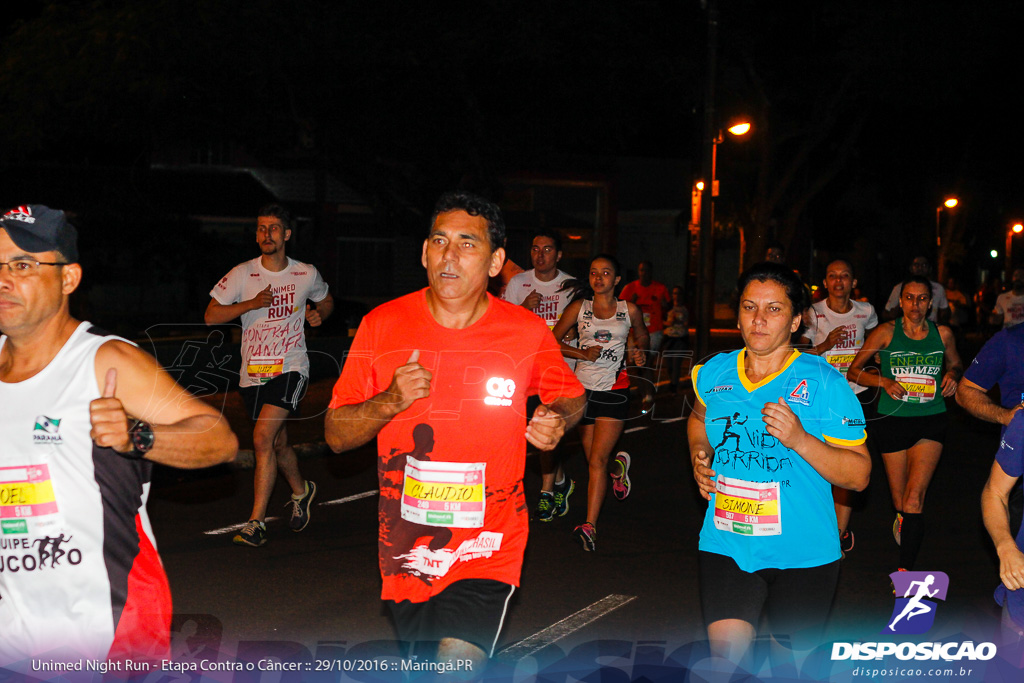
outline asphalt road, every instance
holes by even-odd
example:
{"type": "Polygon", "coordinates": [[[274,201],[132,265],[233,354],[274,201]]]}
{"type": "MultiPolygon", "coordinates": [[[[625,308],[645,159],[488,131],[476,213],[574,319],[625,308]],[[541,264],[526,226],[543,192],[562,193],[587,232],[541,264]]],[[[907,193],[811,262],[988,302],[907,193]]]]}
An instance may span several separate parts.
{"type": "MultiPolygon", "coordinates": [[[[162,471],[150,497],[150,512],[175,601],[175,651],[182,661],[279,659],[301,663],[299,672],[206,673],[204,680],[395,680],[395,675],[358,669],[398,665],[392,630],[379,601],[380,580],[376,564],[376,471],[372,447],[345,454],[304,457],[301,469],[320,486],[310,525],[302,534],[289,532],[284,519],[268,522],[269,543],[261,549],[232,546],[226,527],[243,522],[250,506],[252,471],[225,467],[199,475],[162,471]],[[318,664],[335,670],[316,672],[318,664]]],[[[697,579],[697,537],[704,509],[690,473],[685,433],[684,398],[660,394],[653,415],[639,416],[635,407],[619,446],[633,456],[633,493],[623,503],[609,497],[602,513],[597,553],[586,553],[571,541],[571,528],[585,519],[585,501],[581,488],[572,498],[568,516],[547,524],[533,522],[520,590],[516,592],[491,673],[502,680],[682,680],[684,668],[701,669],[703,630],[697,579]]],[[[979,495],[998,442],[998,428],[975,421],[952,405],[950,439],[928,495],[929,526],[919,568],[947,572],[951,588],[927,639],[995,640],[998,612],[990,597],[997,580],[997,564],[980,519],[979,495]]],[[[899,551],[891,535],[892,513],[883,467],[876,460],[871,482],[851,520],[857,543],[843,563],[827,641],[878,640],[894,606],[888,573],[895,569],[899,551]]],[[[808,660],[826,668],[804,671],[812,680],[855,680],[854,662],[823,663],[820,658],[808,660]]],[[[587,468],[575,433],[564,444],[572,477],[584,484],[587,468]]],[[[992,661],[955,680],[1021,680],[1020,669],[998,672],[992,661]]],[[[291,429],[305,441],[322,433],[319,415],[311,408],[291,429]]],[[[535,457],[529,460],[526,477],[528,500],[534,504],[540,479],[535,457]]],[[[306,406],[325,406],[330,382],[313,385],[306,406]]],[[[765,669],[758,675],[765,680],[792,680],[792,672],[765,669]]],[[[280,485],[271,506],[284,514],[287,494],[280,485]]],[[[247,426],[235,424],[244,442],[247,426]]]]}

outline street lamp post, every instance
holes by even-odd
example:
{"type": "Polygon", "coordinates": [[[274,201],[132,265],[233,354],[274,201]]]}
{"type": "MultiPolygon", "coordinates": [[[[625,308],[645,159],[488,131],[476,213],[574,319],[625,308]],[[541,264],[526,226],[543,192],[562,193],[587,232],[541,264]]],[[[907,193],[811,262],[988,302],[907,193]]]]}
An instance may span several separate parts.
{"type": "Polygon", "coordinates": [[[707,356],[710,344],[710,329],[713,317],[713,236],[711,223],[712,209],[711,205],[714,192],[714,168],[716,148],[714,132],[716,119],[715,102],[718,31],[718,13],[717,0],[707,0],[705,7],[707,13],[708,31],[704,100],[702,167],[707,182],[705,187],[710,190],[707,201],[702,201],[700,213],[697,295],[698,314],[697,323],[697,358],[700,363],[707,356]]]}
{"type": "MultiPolygon", "coordinates": [[[[709,349],[710,341],[710,330],[713,319],[714,278],[713,221],[714,215],[714,201],[718,194],[717,165],[717,146],[724,141],[724,131],[719,129],[716,134],[710,137],[710,162],[707,166],[708,174],[707,182],[701,189],[711,186],[707,198],[701,197],[699,243],[700,248],[699,279],[699,293],[700,321],[697,332],[697,346],[698,358],[705,358],[709,349]]],[[[734,124],[727,129],[730,134],[738,137],[745,135],[751,130],[750,122],[742,121],[734,124]]]]}
{"type": "Polygon", "coordinates": [[[1011,275],[1013,268],[1012,250],[1013,244],[1013,239],[1014,235],[1024,232],[1024,224],[1016,223],[1007,231],[1005,257],[1005,272],[1007,279],[1011,275]]]}
{"type": "Polygon", "coordinates": [[[936,242],[935,263],[937,276],[941,277],[942,268],[941,263],[941,213],[944,209],[952,209],[958,205],[958,199],[955,197],[948,197],[940,206],[936,207],[936,223],[935,232],[936,242]]]}

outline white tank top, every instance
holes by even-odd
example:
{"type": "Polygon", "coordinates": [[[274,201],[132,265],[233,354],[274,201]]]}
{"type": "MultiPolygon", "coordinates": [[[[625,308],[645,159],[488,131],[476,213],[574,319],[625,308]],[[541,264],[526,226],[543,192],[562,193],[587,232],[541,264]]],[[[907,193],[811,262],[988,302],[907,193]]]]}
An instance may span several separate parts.
{"type": "MultiPolygon", "coordinates": [[[[168,636],[170,596],[145,508],[152,465],[149,461],[124,459],[112,450],[96,448],[90,437],[89,401],[101,396],[95,373],[95,355],[102,344],[115,339],[83,321],[44,370],[17,384],[0,382],[0,638],[0,667],[62,647],[59,658],[80,657],[100,659],[121,654],[114,641],[153,643],[158,651],[168,636]]],[[[131,655],[159,654],[129,649],[131,655]]],[[[0,350],[8,339],[0,336],[0,350]]]]}
{"type": "Polygon", "coordinates": [[[585,388],[592,390],[605,391],[611,390],[621,369],[625,367],[625,357],[628,334],[631,327],[627,302],[621,300],[617,301],[616,312],[612,319],[600,319],[593,314],[593,300],[583,300],[577,319],[580,349],[596,345],[603,349],[599,358],[592,362],[581,360],[577,363],[576,375],[585,388]]]}

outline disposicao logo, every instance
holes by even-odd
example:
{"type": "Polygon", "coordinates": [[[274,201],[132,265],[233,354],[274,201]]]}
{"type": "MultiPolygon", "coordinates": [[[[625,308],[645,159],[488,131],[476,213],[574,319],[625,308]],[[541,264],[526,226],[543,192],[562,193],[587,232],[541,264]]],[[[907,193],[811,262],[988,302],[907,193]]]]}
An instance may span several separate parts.
{"type": "MultiPolygon", "coordinates": [[[[900,571],[889,574],[894,587],[895,601],[892,613],[882,634],[901,635],[923,634],[933,627],[939,602],[946,599],[950,580],[943,571],[900,571]]],[[[887,656],[895,656],[901,660],[989,660],[995,656],[997,649],[993,643],[985,642],[976,644],[971,641],[955,642],[834,642],[831,655],[831,660],[879,660],[887,656]]]]}
{"type": "Polygon", "coordinates": [[[943,572],[896,571],[890,574],[895,592],[895,604],[889,623],[882,633],[893,634],[921,634],[929,630],[933,625],[937,607],[937,600],[946,600],[949,582],[948,576],[943,572]]]}

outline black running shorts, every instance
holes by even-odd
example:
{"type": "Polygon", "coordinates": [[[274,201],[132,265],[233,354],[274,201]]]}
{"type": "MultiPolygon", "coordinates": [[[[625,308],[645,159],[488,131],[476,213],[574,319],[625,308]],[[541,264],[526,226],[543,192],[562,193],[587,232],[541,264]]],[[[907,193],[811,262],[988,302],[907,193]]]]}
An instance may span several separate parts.
{"type": "Polygon", "coordinates": [[[945,412],[936,415],[905,417],[879,414],[876,419],[872,421],[873,434],[882,453],[893,453],[906,450],[913,446],[920,440],[929,440],[944,444],[948,425],[948,416],[945,412]]]}
{"type": "Polygon", "coordinates": [[[249,416],[255,421],[259,416],[265,403],[287,409],[291,415],[296,413],[300,402],[305,393],[307,385],[307,378],[298,372],[292,372],[282,373],[265,384],[238,388],[245,405],[249,416]]]}
{"type": "Polygon", "coordinates": [[[752,573],[743,571],[731,557],[704,551],[699,551],[699,569],[701,601],[706,625],[725,619],[737,619],[750,623],[756,631],[762,614],[767,615],[770,633],[781,643],[788,639],[798,650],[817,645],[829,613],[838,581],[840,561],[812,568],[763,569],[752,573]]]}
{"type": "Polygon", "coordinates": [[[492,657],[515,587],[509,584],[487,579],[467,579],[452,583],[444,591],[425,602],[415,603],[405,600],[399,602],[388,600],[383,601],[391,612],[399,639],[403,644],[403,651],[433,660],[440,641],[446,638],[458,639],[479,647],[488,657],[492,657]]]}
{"type": "Polygon", "coordinates": [[[596,418],[601,417],[611,418],[624,421],[628,416],[629,396],[630,390],[627,388],[617,390],[607,391],[585,390],[586,405],[585,412],[579,423],[581,425],[593,425],[596,418]]]}

